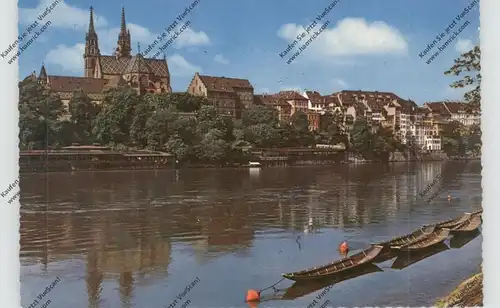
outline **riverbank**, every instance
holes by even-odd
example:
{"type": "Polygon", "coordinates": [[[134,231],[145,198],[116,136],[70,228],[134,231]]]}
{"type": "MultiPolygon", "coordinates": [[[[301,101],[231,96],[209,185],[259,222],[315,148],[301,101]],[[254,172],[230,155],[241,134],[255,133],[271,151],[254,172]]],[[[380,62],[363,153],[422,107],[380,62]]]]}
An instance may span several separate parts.
{"type": "Polygon", "coordinates": [[[483,306],[483,274],[479,273],[464,281],[453,291],[447,296],[443,298],[436,302],[435,306],[439,308],[456,307],[472,307],[483,306]]]}

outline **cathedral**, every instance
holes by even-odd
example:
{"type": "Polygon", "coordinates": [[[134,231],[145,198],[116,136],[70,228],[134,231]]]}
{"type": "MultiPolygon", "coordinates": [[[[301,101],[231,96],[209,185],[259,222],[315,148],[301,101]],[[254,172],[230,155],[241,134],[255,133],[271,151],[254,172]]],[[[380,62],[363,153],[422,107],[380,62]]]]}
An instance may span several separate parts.
{"type": "Polygon", "coordinates": [[[45,85],[60,95],[63,103],[68,104],[74,91],[84,91],[94,102],[100,102],[103,97],[103,92],[110,88],[115,88],[121,85],[128,85],[134,89],[140,94],[151,93],[171,93],[169,68],[165,56],[161,59],[149,58],[144,58],[140,52],[132,57],[131,36],[126,24],[124,7],[122,8],[120,32],[118,36],[117,47],[112,55],[101,55],[98,42],[98,36],[94,27],[93,7],[90,7],[90,18],[88,30],[85,40],[84,63],[84,77],[80,77],[49,75],[44,65],[42,65],[39,75],[33,72],[30,78],[36,78],[40,83],[45,85]]]}

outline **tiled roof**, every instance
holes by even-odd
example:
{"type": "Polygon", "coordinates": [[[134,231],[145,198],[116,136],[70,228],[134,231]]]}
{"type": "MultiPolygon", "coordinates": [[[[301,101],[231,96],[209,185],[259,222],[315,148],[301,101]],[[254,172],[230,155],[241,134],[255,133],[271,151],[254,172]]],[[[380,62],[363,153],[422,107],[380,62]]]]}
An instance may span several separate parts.
{"type": "Polygon", "coordinates": [[[201,80],[206,87],[208,91],[217,92],[234,92],[234,88],[249,89],[253,89],[253,87],[247,79],[242,79],[222,77],[218,77],[199,75],[201,80]]]}
{"type": "Polygon", "coordinates": [[[373,111],[371,112],[382,112],[384,109],[385,111],[384,105],[386,105],[386,103],[372,99],[367,99],[367,103],[368,107],[373,111]]]}
{"type": "Polygon", "coordinates": [[[265,103],[263,97],[265,95],[254,95],[254,104],[259,105],[265,105],[265,103]]]}
{"type": "Polygon", "coordinates": [[[145,73],[149,74],[152,73],[152,69],[149,66],[145,60],[141,55],[138,55],[131,58],[124,72],[125,73],[145,73]]]}
{"type": "MultiPolygon", "coordinates": [[[[132,60],[136,59],[137,56],[130,58],[126,57],[122,58],[118,58],[115,56],[100,56],[99,59],[101,68],[103,74],[120,75],[126,72],[128,68],[133,69],[135,64],[138,64],[139,62],[135,61],[135,63],[132,60]]],[[[143,58],[142,57],[142,61],[140,61],[141,70],[146,70],[154,74],[159,77],[170,77],[167,61],[161,59],[143,58]]]]}
{"type": "Polygon", "coordinates": [[[417,113],[421,114],[426,115],[430,113],[431,113],[431,109],[430,111],[428,108],[421,106],[420,105],[417,109],[417,113]]]}
{"type": "Polygon", "coordinates": [[[323,98],[321,94],[319,92],[315,91],[305,91],[306,94],[310,101],[314,103],[320,103],[322,102],[318,102],[323,98]]]}
{"type": "Polygon", "coordinates": [[[401,109],[403,112],[410,113],[416,112],[418,106],[414,101],[410,100],[406,100],[400,98],[396,100],[398,101],[397,102],[401,107],[401,109]]]}
{"type": "Polygon", "coordinates": [[[426,105],[433,113],[445,115],[449,115],[449,112],[443,102],[427,102],[423,105],[426,105]]]}
{"type": "Polygon", "coordinates": [[[169,71],[168,64],[165,60],[159,59],[145,58],[146,61],[154,74],[159,77],[168,77],[170,76],[169,71]]]}
{"type": "Polygon", "coordinates": [[[390,100],[399,99],[399,97],[393,93],[389,92],[369,91],[364,91],[360,90],[356,91],[350,90],[344,90],[338,93],[339,94],[340,94],[342,99],[343,99],[349,96],[352,97],[362,97],[367,99],[371,98],[376,99],[376,98],[386,100],[390,100]]]}
{"type": "Polygon", "coordinates": [[[52,90],[58,92],[71,92],[81,90],[86,93],[101,93],[105,86],[108,81],[104,79],[99,79],[84,77],[78,77],[60,76],[48,75],[49,85],[52,90]]]}
{"type": "Polygon", "coordinates": [[[307,98],[306,98],[297,92],[295,91],[280,91],[278,94],[279,97],[283,99],[290,100],[307,100],[307,98]]]}
{"type": "Polygon", "coordinates": [[[99,58],[101,69],[103,74],[123,74],[130,60],[130,58],[118,58],[115,56],[100,56],[99,58]]]}
{"type": "Polygon", "coordinates": [[[339,97],[333,96],[326,96],[324,97],[323,98],[324,104],[327,106],[331,106],[336,107],[341,106],[340,102],[338,98],[339,97]]]}
{"type": "Polygon", "coordinates": [[[444,103],[449,111],[451,112],[449,113],[454,113],[465,112],[466,108],[467,107],[465,103],[459,102],[444,102],[444,103]]]}

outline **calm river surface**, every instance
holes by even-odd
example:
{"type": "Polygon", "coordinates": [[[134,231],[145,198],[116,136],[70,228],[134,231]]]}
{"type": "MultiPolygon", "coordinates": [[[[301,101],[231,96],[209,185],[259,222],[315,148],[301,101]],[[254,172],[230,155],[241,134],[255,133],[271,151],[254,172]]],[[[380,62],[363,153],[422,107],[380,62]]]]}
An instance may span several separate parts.
{"type": "MultiPolygon", "coordinates": [[[[438,162],[414,164],[399,163],[387,166],[376,164],[286,168],[209,170],[90,172],[38,174],[26,174],[21,176],[21,276],[22,306],[27,307],[37,299],[39,307],[61,308],[98,307],[221,307],[249,307],[244,301],[248,289],[263,289],[281,279],[281,274],[325,263],[341,257],[336,249],[341,241],[348,240],[352,253],[369,247],[369,243],[408,233],[423,224],[445,219],[479,208],[481,203],[481,162],[438,162]],[[443,190],[430,204],[417,195],[441,173],[443,183],[435,185],[434,192],[442,186],[443,190]],[[191,287],[181,300],[173,301],[192,283],[191,287]],[[448,193],[454,197],[450,202],[446,198],[448,193]],[[46,291],[41,301],[37,296],[46,291]],[[45,291],[54,281],[56,285],[45,291]]],[[[385,306],[429,306],[454,288],[461,281],[477,271],[481,262],[481,248],[482,236],[478,236],[461,248],[446,250],[400,270],[391,268],[392,260],[377,265],[383,270],[336,283],[315,307],[328,300],[330,304],[322,307],[385,306]]],[[[263,293],[264,301],[257,307],[308,307],[322,290],[315,291],[293,300],[279,299],[285,289],[293,284],[286,280],[276,286],[279,290],[275,295],[271,288],[263,293]]]]}

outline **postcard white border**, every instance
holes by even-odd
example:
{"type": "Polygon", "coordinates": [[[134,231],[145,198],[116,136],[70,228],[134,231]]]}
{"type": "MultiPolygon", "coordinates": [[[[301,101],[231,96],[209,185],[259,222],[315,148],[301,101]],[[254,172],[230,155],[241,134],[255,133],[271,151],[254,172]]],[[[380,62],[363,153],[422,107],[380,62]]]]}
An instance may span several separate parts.
{"type": "MultiPolygon", "coordinates": [[[[500,47],[498,31],[500,27],[500,0],[481,0],[480,6],[481,22],[481,31],[480,35],[482,55],[482,129],[483,133],[482,176],[484,218],[483,233],[488,235],[483,236],[484,280],[484,307],[500,307],[500,301],[495,295],[495,291],[500,283],[500,263],[496,262],[500,257],[496,235],[500,235],[500,212],[496,192],[500,192],[500,179],[495,176],[500,173],[500,142],[498,138],[500,131],[500,93],[499,89],[500,81],[500,47]]],[[[18,143],[18,111],[17,107],[18,97],[18,65],[10,65],[5,61],[0,61],[0,92],[2,96],[2,101],[0,105],[0,121],[2,128],[1,142],[3,146],[0,155],[0,189],[7,187],[19,176],[18,161],[19,154],[18,143]]],[[[0,199],[0,300],[2,307],[20,307],[19,218],[20,201],[8,204],[6,199],[0,199]]],[[[0,46],[7,46],[16,39],[18,28],[18,3],[14,0],[3,0],[0,12],[0,27],[2,33],[0,37],[0,46]]]]}
{"type": "MultiPolygon", "coordinates": [[[[0,105],[1,140],[0,163],[0,190],[4,190],[14,181],[18,178],[18,159],[19,155],[18,142],[18,110],[17,106],[18,98],[18,65],[10,65],[5,61],[0,61],[0,92],[2,99],[0,105]]],[[[19,214],[20,204],[17,200],[9,204],[7,199],[1,198],[0,204],[0,307],[20,307],[20,273],[19,252],[20,248],[19,225],[19,214]]],[[[0,45],[2,49],[14,41],[17,37],[18,13],[18,5],[16,0],[3,0],[0,12],[0,45]]]]}

